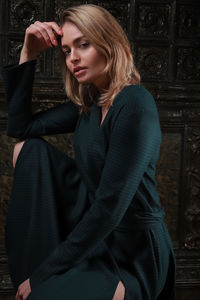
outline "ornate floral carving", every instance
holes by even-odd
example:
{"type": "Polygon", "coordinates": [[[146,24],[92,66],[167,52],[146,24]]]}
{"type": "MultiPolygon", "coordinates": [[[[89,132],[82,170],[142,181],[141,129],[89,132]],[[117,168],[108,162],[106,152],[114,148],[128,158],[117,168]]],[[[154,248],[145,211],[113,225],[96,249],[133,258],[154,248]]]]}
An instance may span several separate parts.
{"type": "Polygon", "coordinates": [[[194,4],[190,5],[180,5],[178,8],[178,14],[177,12],[178,18],[178,35],[181,37],[189,37],[189,38],[193,37],[196,39],[199,35],[200,37],[200,22],[199,24],[200,7],[197,5],[194,4]]]}
{"type": "MultiPolygon", "coordinates": [[[[20,55],[20,54],[23,44],[24,43],[18,40],[8,40],[8,64],[15,63],[19,61],[20,55]]],[[[45,53],[40,53],[38,56],[37,60],[36,71],[36,78],[41,77],[43,76],[45,72],[44,65],[45,53]]]]}
{"type": "Polygon", "coordinates": [[[200,170],[198,169],[194,166],[192,167],[191,165],[191,167],[186,169],[188,177],[188,180],[190,188],[190,195],[191,197],[195,197],[199,195],[200,191],[200,170]]]}
{"type": "Polygon", "coordinates": [[[19,60],[20,54],[23,44],[23,42],[19,41],[9,40],[8,43],[8,64],[13,63],[19,60]]]}
{"type": "Polygon", "coordinates": [[[188,230],[191,231],[186,234],[185,243],[185,247],[189,249],[191,249],[200,248],[200,209],[197,205],[194,204],[187,209],[185,213],[185,217],[188,222],[188,230]]]}
{"type": "Polygon", "coordinates": [[[169,27],[169,21],[171,9],[170,5],[166,4],[159,4],[155,3],[157,4],[146,5],[143,4],[139,5],[138,10],[139,19],[138,22],[138,34],[142,36],[160,36],[165,37],[168,35],[169,27]]]}
{"type": "Polygon", "coordinates": [[[130,1],[126,1],[116,1],[116,5],[113,5],[113,3],[109,1],[98,1],[98,3],[97,4],[103,7],[111,13],[118,21],[126,33],[128,35],[129,35],[128,28],[129,30],[130,14],[130,1]]]}
{"type": "Polygon", "coordinates": [[[182,47],[177,50],[178,59],[177,60],[177,79],[184,80],[200,80],[200,49],[198,48],[184,48],[182,47]]]}
{"type": "Polygon", "coordinates": [[[0,274],[0,288],[1,292],[3,290],[11,290],[13,287],[11,280],[11,279],[8,273],[2,273],[4,274],[0,274]]]}
{"type": "Polygon", "coordinates": [[[139,71],[140,71],[143,78],[142,77],[143,80],[154,79],[160,80],[168,78],[167,77],[167,69],[168,53],[166,49],[167,48],[157,47],[150,48],[148,47],[138,47],[138,49],[136,49],[136,59],[139,71]]]}
{"type": "Polygon", "coordinates": [[[187,140],[187,147],[188,151],[189,165],[186,170],[187,178],[187,183],[188,197],[187,202],[188,204],[184,216],[185,214],[186,226],[185,247],[189,249],[200,249],[200,207],[199,203],[200,195],[200,167],[199,169],[200,163],[200,128],[189,128],[188,130],[189,136],[187,140]]]}
{"type": "Polygon", "coordinates": [[[41,19],[41,14],[39,13],[41,10],[42,6],[41,6],[43,1],[28,1],[20,0],[16,1],[12,0],[10,6],[11,4],[10,11],[11,15],[10,16],[10,25],[11,29],[13,29],[17,27],[24,28],[26,27],[37,19],[41,19]]]}
{"type": "Polygon", "coordinates": [[[94,4],[99,5],[103,7],[109,11],[116,17],[120,24],[126,32],[127,34],[128,32],[129,23],[126,23],[131,19],[129,18],[130,14],[130,5],[129,1],[116,1],[116,5],[114,6],[112,2],[107,1],[95,1],[97,2],[91,1],[79,1],[65,0],[61,0],[63,1],[56,0],[55,3],[55,14],[56,14],[55,18],[58,22],[60,14],[64,9],[65,9],[71,6],[90,3],[90,2],[94,4]]]}
{"type": "Polygon", "coordinates": [[[187,234],[185,240],[185,244],[184,244],[187,249],[200,249],[200,233],[192,232],[194,233],[191,233],[187,234]]]}
{"type": "Polygon", "coordinates": [[[69,0],[55,0],[55,19],[58,23],[59,22],[59,18],[61,13],[66,9],[71,6],[75,6],[80,5],[86,3],[87,3],[87,1],[75,0],[77,1],[69,0]]]}
{"type": "Polygon", "coordinates": [[[190,143],[190,148],[193,154],[199,156],[200,159],[200,128],[193,128],[192,131],[191,136],[187,139],[188,143],[190,143]]]}

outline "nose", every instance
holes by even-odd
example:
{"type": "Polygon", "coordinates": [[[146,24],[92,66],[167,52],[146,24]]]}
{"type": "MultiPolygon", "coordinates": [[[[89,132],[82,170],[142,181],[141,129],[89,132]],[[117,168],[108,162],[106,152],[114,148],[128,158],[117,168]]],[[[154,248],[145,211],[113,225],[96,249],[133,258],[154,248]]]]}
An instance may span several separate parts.
{"type": "Polygon", "coordinates": [[[76,50],[74,48],[72,51],[71,49],[70,59],[71,63],[73,63],[80,59],[80,58],[76,50]]]}

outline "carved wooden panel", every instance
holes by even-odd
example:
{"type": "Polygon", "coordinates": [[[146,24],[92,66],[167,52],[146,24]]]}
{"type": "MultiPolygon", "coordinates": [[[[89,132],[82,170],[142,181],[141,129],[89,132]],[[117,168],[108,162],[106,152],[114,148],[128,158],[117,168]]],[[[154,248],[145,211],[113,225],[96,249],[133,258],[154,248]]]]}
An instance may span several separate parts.
{"type": "MultiPolygon", "coordinates": [[[[4,65],[18,61],[24,38],[24,32],[27,26],[37,20],[44,21],[58,21],[58,17],[61,11],[69,6],[90,3],[100,5],[109,10],[117,19],[127,34],[130,41],[136,64],[142,76],[142,83],[155,97],[159,111],[161,126],[163,135],[159,160],[157,166],[157,177],[159,195],[166,212],[165,220],[173,241],[177,260],[177,300],[191,299],[195,300],[200,299],[200,161],[200,26],[199,18],[200,12],[200,0],[114,0],[110,1],[57,0],[1,0],[0,5],[0,64],[4,65]]],[[[12,158],[13,145],[17,140],[6,136],[7,115],[3,88],[0,80],[0,240],[0,299],[12,299],[13,290],[8,271],[4,240],[6,216],[13,177],[12,158]]],[[[47,109],[62,102],[66,99],[61,78],[58,60],[58,52],[55,47],[38,56],[33,94],[33,111],[47,109]]],[[[72,135],[58,135],[45,138],[73,157],[72,135]]]]}
{"type": "Polygon", "coordinates": [[[165,218],[165,220],[170,231],[170,234],[174,244],[174,246],[179,247],[179,234],[178,229],[179,219],[178,217],[180,196],[179,193],[180,176],[181,158],[181,146],[183,138],[181,130],[178,132],[171,132],[164,127],[162,131],[163,133],[160,156],[159,160],[157,164],[157,173],[158,189],[161,201],[163,206],[167,212],[165,218]]]}

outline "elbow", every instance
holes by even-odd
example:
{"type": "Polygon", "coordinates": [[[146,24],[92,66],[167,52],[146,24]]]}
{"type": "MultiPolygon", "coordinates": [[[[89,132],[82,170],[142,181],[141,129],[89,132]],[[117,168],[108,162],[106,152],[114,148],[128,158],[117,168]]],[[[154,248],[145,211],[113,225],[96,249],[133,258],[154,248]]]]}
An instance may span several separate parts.
{"type": "Polygon", "coordinates": [[[18,130],[12,127],[11,129],[8,125],[7,127],[6,134],[8,137],[17,138],[21,139],[22,140],[26,138],[26,134],[25,136],[24,131],[20,130],[18,130]]]}
{"type": "Polygon", "coordinates": [[[17,138],[22,139],[22,140],[26,138],[22,135],[20,134],[19,134],[16,132],[7,131],[6,134],[8,137],[17,138]]]}
{"type": "Polygon", "coordinates": [[[20,120],[22,119],[15,117],[13,117],[8,119],[6,131],[7,136],[11,137],[16,138],[24,139],[27,138],[30,132],[29,127],[29,122],[25,120],[20,120]]]}

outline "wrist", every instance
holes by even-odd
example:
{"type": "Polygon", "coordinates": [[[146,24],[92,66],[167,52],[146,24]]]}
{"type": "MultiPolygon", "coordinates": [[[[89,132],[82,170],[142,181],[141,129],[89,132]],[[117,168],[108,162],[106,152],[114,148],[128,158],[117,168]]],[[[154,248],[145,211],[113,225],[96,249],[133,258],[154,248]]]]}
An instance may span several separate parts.
{"type": "Polygon", "coordinates": [[[38,54],[36,53],[29,53],[27,50],[23,49],[22,50],[20,56],[19,64],[23,64],[22,63],[36,59],[38,54]]]}

